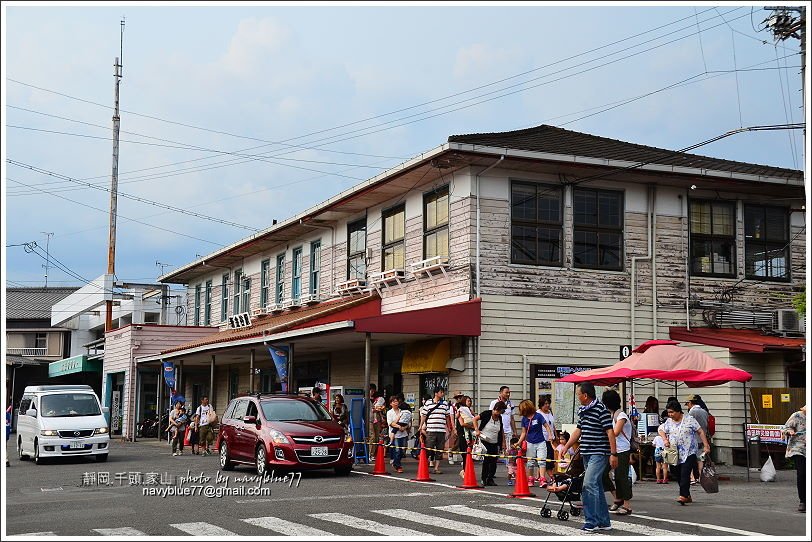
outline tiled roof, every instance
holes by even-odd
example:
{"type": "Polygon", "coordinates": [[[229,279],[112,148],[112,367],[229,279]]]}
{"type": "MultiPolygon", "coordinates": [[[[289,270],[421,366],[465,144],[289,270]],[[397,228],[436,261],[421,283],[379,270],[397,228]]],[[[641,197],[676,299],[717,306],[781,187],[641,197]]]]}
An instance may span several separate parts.
{"type": "Polygon", "coordinates": [[[45,319],[50,320],[52,306],[61,301],[79,289],[78,287],[33,287],[29,288],[6,288],[7,307],[6,320],[24,319],[33,320],[45,319]]]}
{"type": "Polygon", "coordinates": [[[380,299],[376,294],[370,295],[359,295],[348,298],[325,301],[312,306],[289,310],[279,315],[262,315],[252,318],[252,324],[249,328],[229,329],[206,336],[191,342],[175,346],[160,353],[165,354],[213,344],[259,336],[265,334],[276,333],[297,327],[314,320],[321,319],[342,311],[365,304],[371,301],[380,299]]]}
{"type": "Polygon", "coordinates": [[[702,169],[802,180],[802,171],[734,161],[680,152],[626,142],[622,141],[564,129],[548,125],[541,125],[532,128],[505,132],[458,135],[449,136],[448,142],[453,142],[503,148],[633,162],[640,162],[681,167],[702,169]]]}

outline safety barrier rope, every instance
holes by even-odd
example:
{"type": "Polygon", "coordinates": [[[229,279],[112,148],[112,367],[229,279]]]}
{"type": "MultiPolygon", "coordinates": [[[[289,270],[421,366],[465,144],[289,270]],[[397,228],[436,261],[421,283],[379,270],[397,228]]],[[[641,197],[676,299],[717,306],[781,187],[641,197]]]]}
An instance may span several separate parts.
{"type": "MultiPolygon", "coordinates": [[[[471,452],[458,450],[454,450],[450,448],[444,449],[431,448],[423,446],[414,447],[410,446],[397,446],[393,444],[387,444],[382,441],[377,441],[370,439],[363,441],[356,441],[355,444],[363,444],[381,446],[388,448],[402,449],[408,451],[425,449],[427,451],[461,455],[469,455],[480,457],[493,457],[505,459],[522,458],[526,461],[533,460],[538,460],[538,458],[528,456],[497,454],[477,453],[472,450],[471,452]]],[[[569,465],[569,461],[563,460],[545,459],[544,462],[558,463],[561,466],[569,465]]]]}

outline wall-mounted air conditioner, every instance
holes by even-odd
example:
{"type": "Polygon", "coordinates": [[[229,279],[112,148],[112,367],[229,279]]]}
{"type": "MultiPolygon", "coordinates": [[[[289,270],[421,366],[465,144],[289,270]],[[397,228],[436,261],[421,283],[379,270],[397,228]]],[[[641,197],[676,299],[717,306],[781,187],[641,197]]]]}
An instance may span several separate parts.
{"type": "Polygon", "coordinates": [[[775,332],[787,334],[798,334],[805,333],[805,318],[801,317],[794,309],[776,309],[773,314],[773,329],[775,332]]]}

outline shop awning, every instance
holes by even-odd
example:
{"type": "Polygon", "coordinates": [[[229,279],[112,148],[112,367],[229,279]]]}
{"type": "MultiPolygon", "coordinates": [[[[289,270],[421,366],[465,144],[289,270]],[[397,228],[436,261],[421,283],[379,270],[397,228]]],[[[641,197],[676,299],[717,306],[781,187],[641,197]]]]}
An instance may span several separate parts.
{"type": "Polygon", "coordinates": [[[448,372],[446,365],[450,357],[450,338],[416,342],[407,344],[405,350],[401,368],[401,373],[407,374],[424,373],[444,373],[448,372]]]}
{"type": "Polygon", "coordinates": [[[459,336],[481,336],[481,299],[477,298],[472,300],[453,304],[356,319],[355,324],[355,331],[359,332],[382,333],[396,333],[459,336]]]}
{"type": "Polygon", "coordinates": [[[689,330],[684,327],[669,327],[670,337],[675,340],[727,348],[732,352],[746,352],[761,353],[772,350],[802,350],[805,344],[805,338],[795,338],[766,335],[757,330],[749,329],[715,328],[693,328],[689,330]]]}
{"type": "Polygon", "coordinates": [[[89,360],[86,355],[80,355],[50,363],[48,369],[48,377],[54,377],[84,372],[101,372],[102,365],[100,360],[89,360]]]}

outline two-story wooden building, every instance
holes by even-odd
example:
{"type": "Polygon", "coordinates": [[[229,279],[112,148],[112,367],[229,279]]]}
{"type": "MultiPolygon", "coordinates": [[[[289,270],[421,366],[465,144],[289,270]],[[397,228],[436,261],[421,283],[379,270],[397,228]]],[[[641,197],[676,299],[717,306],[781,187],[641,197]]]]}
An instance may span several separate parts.
{"type": "MultiPolygon", "coordinates": [[[[753,373],[753,385],[804,386],[803,340],[784,340],[771,330],[775,309],[791,309],[790,296],[805,289],[804,179],[801,171],[731,161],[649,147],[543,125],[520,131],[452,136],[445,143],[263,231],[164,275],[160,281],[188,285],[190,324],[220,327],[207,336],[138,361],[146,368],[168,360],[184,367],[186,397],[209,392],[216,407],[223,408],[229,398],[242,391],[276,391],[281,387],[269,353],[271,345],[293,345],[288,368],[291,390],[321,382],[358,390],[373,382],[388,392],[402,392],[418,401],[437,381],[473,396],[477,410],[487,406],[503,384],[512,387],[515,400],[551,392],[560,422],[572,419],[571,392],[550,382],[555,375],[582,367],[605,366],[617,361],[620,346],[672,337],[753,373]],[[249,327],[228,328],[229,316],[248,312],[252,319],[249,327]]],[[[703,392],[717,419],[717,444],[723,448],[743,447],[741,389],[721,386],[703,392]]],[[[674,388],[649,388],[636,394],[657,394],[663,404],[674,388]]]]}

